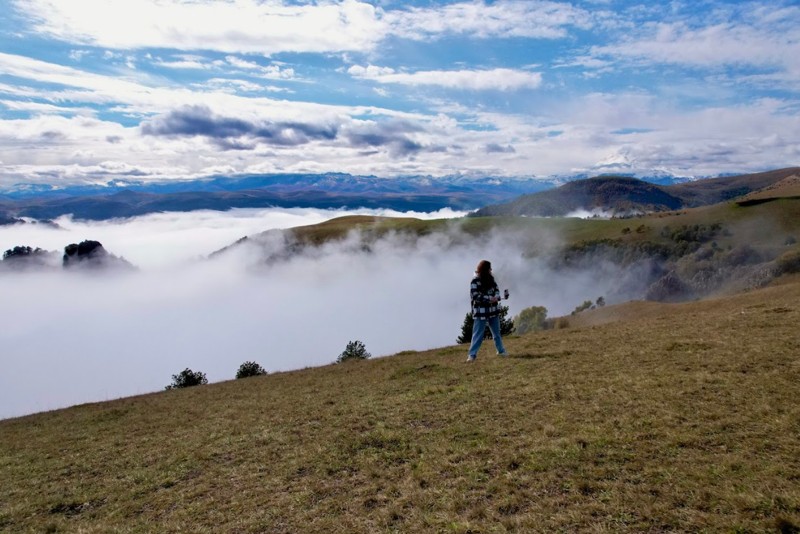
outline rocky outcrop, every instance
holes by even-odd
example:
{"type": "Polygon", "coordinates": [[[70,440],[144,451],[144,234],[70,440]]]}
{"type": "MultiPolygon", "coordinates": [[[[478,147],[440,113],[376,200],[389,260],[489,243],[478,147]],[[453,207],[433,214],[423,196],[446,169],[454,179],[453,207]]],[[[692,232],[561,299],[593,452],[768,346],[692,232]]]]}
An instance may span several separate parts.
{"type": "Polygon", "coordinates": [[[80,243],[67,245],[64,250],[64,254],[62,260],[62,264],[65,269],[86,268],[122,268],[129,269],[134,268],[128,261],[108,253],[100,242],[91,240],[85,240],[80,243]]]}

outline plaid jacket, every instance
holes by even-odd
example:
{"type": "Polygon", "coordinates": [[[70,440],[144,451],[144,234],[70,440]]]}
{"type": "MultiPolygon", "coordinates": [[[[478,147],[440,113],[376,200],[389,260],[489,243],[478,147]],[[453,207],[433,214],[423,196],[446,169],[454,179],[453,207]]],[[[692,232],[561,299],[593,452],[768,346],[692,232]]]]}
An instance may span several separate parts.
{"type": "Polygon", "coordinates": [[[499,302],[495,303],[489,302],[492,297],[500,299],[501,296],[500,291],[496,285],[494,287],[484,288],[478,276],[472,279],[470,286],[470,290],[472,313],[473,319],[487,319],[499,315],[500,311],[499,302]]]}

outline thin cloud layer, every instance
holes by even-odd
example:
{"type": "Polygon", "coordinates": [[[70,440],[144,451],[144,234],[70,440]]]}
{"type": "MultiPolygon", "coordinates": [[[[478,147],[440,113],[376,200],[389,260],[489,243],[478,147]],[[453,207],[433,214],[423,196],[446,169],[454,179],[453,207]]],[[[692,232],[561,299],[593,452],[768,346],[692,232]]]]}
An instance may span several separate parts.
{"type": "Polygon", "coordinates": [[[591,13],[567,3],[531,0],[524,1],[472,2],[445,3],[431,7],[411,7],[406,10],[389,11],[384,17],[394,34],[410,39],[433,40],[455,35],[465,34],[481,39],[514,37],[519,38],[556,39],[567,37],[571,29],[590,29],[593,24],[591,13]]]}
{"type": "Polygon", "coordinates": [[[382,84],[419,85],[429,85],[457,89],[477,91],[486,90],[497,90],[504,91],[517,90],[523,88],[538,88],[542,82],[542,78],[540,74],[501,68],[488,70],[425,71],[420,71],[411,73],[397,72],[390,68],[370,67],[353,66],[347,71],[355,77],[375,81],[382,84]]]}
{"type": "Polygon", "coordinates": [[[800,48],[800,32],[795,23],[800,13],[800,7],[794,6],[774,9],[764,4],[734,4],[721,7],[702,21],[681,20],[649,23],[635,30],[618,44],[593,48],[594,55],[638,59],[646,64],[652,62],[703,67],[746,66],[762,69],[794,71],[798,63],[798,52],[800,48]]]}

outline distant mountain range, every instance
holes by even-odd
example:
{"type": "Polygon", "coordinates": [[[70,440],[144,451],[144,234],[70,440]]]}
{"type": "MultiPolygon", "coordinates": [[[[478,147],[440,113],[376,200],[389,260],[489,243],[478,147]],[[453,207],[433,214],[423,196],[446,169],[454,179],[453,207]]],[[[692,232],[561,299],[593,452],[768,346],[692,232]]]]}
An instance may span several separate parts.
{"type": "Polygon", "coordinates": [[[565,215],[576,210],[600,210],[616,212],[655,211],[712,202],[753,191],[774,182],[773,177],[793,170],[789,169],[760,174],[695,180],[660,175],[642,178],[620,176],[587,178],[581,175],[543,179],[457,176],[439,177],[418,176],[387,178],[339,173],[317,174],[271,174],[161,182],[117,181],[101,184],[60,187],[51,185],[21,184],[0,193],[0,224],[14,224],[26,218],[46,220],[69,214],[77,219],[96,220],[131,217],[157,212],[277,207],[344,208],[366,208],[429,212],[445,208],[468,211],[477,210],[478,215],[531,215],[550,216],[565,215]]]}
{"type": "Polygon", "coordinates": [[[788,168],[768,172],[700,180],[669,185],[658,185],[634,178],[615,176],[606,176],[574,181],[546,191],[523,195],[511,201],[482,207],[470,215],[474,216],[565,216],[575,213],[622,216],[659,211],[667,211],[712,204],[740,197],[769,187],[790,177],[800,175],[800,168],[788,168]]]}
{"type": "Polygon", "coordinates": [[[558,180],[522,179],[505,179],[490,177],[475,178],[458,176],[437,178],[419,176],[399,178],[383,178],[342,174],[279,174],[158,183],[136,182],[114,182],[102,185],[74,186],[59,189],[51,186],[21,185],[0,194],[0,223],[11,223],[23,217],[50,219],[69,213],[78,219],[100,220],[141,215],[154,212],[189,211],[201,209],[224,210],[235,208],[293,207],[334,208],[377,208],[426,212],[447,208],[459,210],[472,210],[488,204],[503,202],[525,194],[549,189],[559,184],[558,180]]]}

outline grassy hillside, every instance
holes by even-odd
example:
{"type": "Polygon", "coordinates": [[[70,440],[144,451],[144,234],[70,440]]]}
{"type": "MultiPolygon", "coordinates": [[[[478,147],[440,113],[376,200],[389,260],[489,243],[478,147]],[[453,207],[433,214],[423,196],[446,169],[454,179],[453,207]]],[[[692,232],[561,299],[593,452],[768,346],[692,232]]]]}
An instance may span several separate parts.
{"type": "Polygon", "coordinates": [[[800,527],[800,328],[800,283],[789,279],[782,285],[715,300],[677,304],[633,303],[597,311],[626,319],[507,339],[511,358],[497,358],[485,344],[476,364],[466,365],[463,346],[270,375],[77,407],[0,422],[0,532],[644,532],[797,532],[800,527]]]}
{"type": "Polygon", "coordinates": [[[513,253],[529,259],[536,258],[548,269],[566,275],[601,276],[603,267],[611,264],[629,274],[618,279],[612,293],[605,295],[614,302],[639,298],[666,301],[684,300],[763,286],[778,275],[800,270],[800,198],[794,196],[778,197],[793,188],[772,189],[769,202],[732,202],[626,218],[603,219],[501,217],[469,217],[460,219],[424,221],[412,218],[390,218],[363,216],[342,217],[320,224],[285,230],[275,230],[244,239],[235,245],[251,244],[263,263],[287,261],[308,248],[351,237],[346,245],[356,250],[370,250],[375,241],[390,235],[411,247],[419,236],[443,232],[447,238],[439,240],[443,252],[450,248],[486,243],[498,235],[513,245],[513,253]]]}
{"type": "Polygon", "coordinates": [[[800,174],[800,168],[794,167],[759,173],[702,180],[669,186],[667,188],[669,192],[683,199],[688,207],[706,205],[733,199],[751,192],[766,188],[790,176],[800,174]]]}
{"type": "Polygon", "coordinates": [[[595,210],[621,215],[668,211],[709,205],[727,201],[771,186],[800,172],[799,168],[788,168],[768,172],[702,180],[667,186],[657,185],[633,178],[614,176],[604,176],[570,182],[558,188],[537,193],[523,195],[509,202],[485,206],[473,214],[477,216],[564,216],[581,209],[590,211],[595,210]]]}
{"type": "Polygon", "coordinates": [[[635,178],[608,176],[573,181],[551,190],[525,195],[506,203],[487,206],[476,211],[476,216],[508,215],[547,216],[563,216],[578,210],[591,210],[595,209],[620,214],[670,210],[682,207],[683,203],[681,199],[667,192],[667,188],[646,182],[635,178]]]}
{"type": "Polygon", "coordinates": [[[630,218],[596,219],[503,217],[474,217],[452,220],[421,220],[413,218],[394,218],[367,216],[350,216],[338,218],[319,224],[299,227],[286,231],[292,238],[305,245],[318,245],[331,240],[344,239],[352,230],[358,230],[369,240],[391,233],[408,234],[414,236],[426,235],[434,232],[458,230],[470,236],[486,235],[492,232],[507,232],[525,236],[532,246],[531,253],[540,253],[547,244],[556,248],[593,240],[612,239],[627,243],[647,241],[665,243],[670,240],[663,235],[665,228],[718,224],[730,230],[718,238],[720,244],[731,245],[747,243],[756,246],[780,245],[790,236],[800,239],[800,200],[795,195],[776,196],[795,190],[783,188],[771,193],[769,204],[728,202],[694,208],[647,214],[630,218]]]}
{"type": "Polygon", "coordinates": [[[794,174],[767,187],[749,194],[737,200],[738,204],[743,206],[773,201],[780,198],[800,198],[800,174],[794,174]]]}

